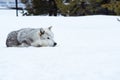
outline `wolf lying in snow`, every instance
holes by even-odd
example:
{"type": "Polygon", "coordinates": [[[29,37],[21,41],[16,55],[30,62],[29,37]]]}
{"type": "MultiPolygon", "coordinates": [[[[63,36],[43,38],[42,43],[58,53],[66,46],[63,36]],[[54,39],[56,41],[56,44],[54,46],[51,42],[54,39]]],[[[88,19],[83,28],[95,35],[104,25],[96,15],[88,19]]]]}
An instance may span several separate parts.
{"type": "Polygon", "coordinates": [[[6,46],[9,47],[27,47],[31,46],[38,47],[49,46],[53,47],[57,45],[57,44],[53,39],[54,36],[51,30],[52,27],[47,27],[49,28],[36,28],[38,29],[32,28],[26,28],[14,31],[13,30],[10,34],[9,32],[6,42],[6,46]]]}

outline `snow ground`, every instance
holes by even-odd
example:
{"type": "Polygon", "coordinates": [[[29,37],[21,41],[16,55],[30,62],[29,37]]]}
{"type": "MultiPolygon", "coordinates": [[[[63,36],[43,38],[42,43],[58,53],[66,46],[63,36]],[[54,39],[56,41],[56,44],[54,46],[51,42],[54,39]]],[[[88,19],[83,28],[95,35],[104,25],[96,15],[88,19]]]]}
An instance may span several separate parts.
{"type": "Polygon", "coordinates": [[[1,28],[0,31],[0,80],[120,80],[120,26],[120,22],[118,22],[116,18],[119,18],[119,16],[107,16],[101,15],[95,16],[73,17],[63,17],[59,16],[59,17],[37,16],[25,17],[19,16],[21,17],[15,17],[14,13],[10,11],[8,12],[0,11],[0,23],[1,28]],[[47,27],[52,25],[53,26],[53,30],[55,37],[55,41],[59,44],[55,47],[47,47],[37,48],[33,47],[23,48],[7,48],[5,44],[6,37],[9,32],[15,30],[28,27],[36,28],[41,27],[47,27]]]}

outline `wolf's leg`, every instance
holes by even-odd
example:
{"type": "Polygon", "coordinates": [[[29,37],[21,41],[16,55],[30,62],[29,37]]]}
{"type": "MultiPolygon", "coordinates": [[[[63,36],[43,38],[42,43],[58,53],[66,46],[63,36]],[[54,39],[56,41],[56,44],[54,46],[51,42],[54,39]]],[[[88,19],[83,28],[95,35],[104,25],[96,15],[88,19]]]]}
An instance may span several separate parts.
{"type": "Polygon", "coordinates": [[[21,45],[26,47],[26,45],[29,46],[31,46],[31,44],[33,41],[33,40],[28,38],[28,39],[23,40],[21,44],[23,44],[21,45]]]}
{"type": "Polygon", "coordinates": [[[32,41],[31,46],[38,47],[42,47],[41,41],[39,40],[33,42],[32,41]]]}
{"type": "Polygon", "coordinates": [[[25,43],[20,43],[22,44],[18,46],[21,47],[28,47],[31,46],[25,43]]]}

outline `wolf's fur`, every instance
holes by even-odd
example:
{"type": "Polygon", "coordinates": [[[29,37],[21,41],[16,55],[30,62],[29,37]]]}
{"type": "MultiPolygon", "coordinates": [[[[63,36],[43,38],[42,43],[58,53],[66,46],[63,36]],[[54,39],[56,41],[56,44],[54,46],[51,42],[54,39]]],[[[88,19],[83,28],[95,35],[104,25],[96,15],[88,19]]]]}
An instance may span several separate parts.
{"type": "Polygon", "coordinates": [[[20,45],[20,44],[17,39],[17,35],[19,31],[13,31],[9,34],[8,35],[6,42],[6,46],[9,47],[15,47],[19,45],[20,45]]]}
{"type": "Polygon", "coordinates": [[[120,19],[118,17],[117,20],[118,21],[120,22],[120,19]]]}
{"type": "Polygon", "coordinates": [[[50,27],[43,29],[44,28],[40,28],[34,29],[36,28],[26,28],[15,31],[13,31],[10,33],[8,35],[6,42],[6,46],[9,47],[24,47],[33,46],[37,47],[48,46],[55,46],[57,44],[53,39],[54,36],[51,30],[51,27],[50,27]]]}

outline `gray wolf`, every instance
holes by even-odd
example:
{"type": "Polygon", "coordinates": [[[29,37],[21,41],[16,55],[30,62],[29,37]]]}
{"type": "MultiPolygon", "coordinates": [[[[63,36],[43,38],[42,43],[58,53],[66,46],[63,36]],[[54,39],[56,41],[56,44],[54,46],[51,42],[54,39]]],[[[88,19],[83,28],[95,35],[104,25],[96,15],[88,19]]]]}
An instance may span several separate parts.
{"type": "Polygon", "coordinates": [[[51,30],[52,27],[47,27],[49,28],[25,28],[18,30],[10,32],[7,37],[6,42],[6,46],[9,47],[27,47],[31,46],[38,47],[44,47],[48,46],[53,47],[57,45],[57,43],[53,40],[54,36],[53,32],[51,30]]]}

